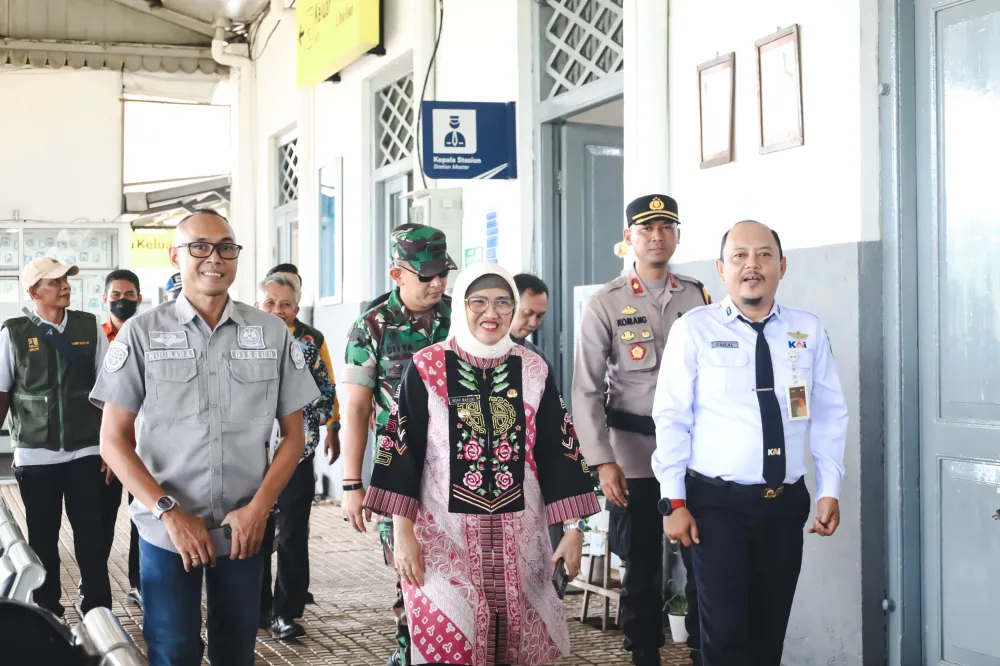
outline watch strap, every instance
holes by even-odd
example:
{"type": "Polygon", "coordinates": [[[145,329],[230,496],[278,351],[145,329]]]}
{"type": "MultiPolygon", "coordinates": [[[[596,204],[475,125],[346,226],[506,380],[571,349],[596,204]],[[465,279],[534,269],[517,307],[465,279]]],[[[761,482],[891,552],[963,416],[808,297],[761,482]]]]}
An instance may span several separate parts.
{"type": "Polygon", "coordinates": [[[359,482],[354,483],[348,483],[343,485],[343,491],[347,492],[352,491],[364,490],[363,483],[359,482]]]}

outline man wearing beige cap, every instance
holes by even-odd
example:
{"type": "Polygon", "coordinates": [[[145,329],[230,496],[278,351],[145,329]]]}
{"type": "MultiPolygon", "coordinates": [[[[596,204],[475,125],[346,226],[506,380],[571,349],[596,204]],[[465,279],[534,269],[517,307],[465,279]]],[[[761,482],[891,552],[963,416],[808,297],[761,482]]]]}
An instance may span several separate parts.
{"type": "Polygon", "coordinates": [[[77,266],[67,266],[48,256],[31,261],[23,270],[22,279],[34,304],[34,312],[5,321],[0,330],[0,423],[10,411],[15,474],[24,504],[30,546],[40,559],[46,571],[45,583],[33,593],[35,603],[60,617],[63,613],[60,597],[60,559],[58,549],[63,500],[74,535],[75,552],[81,575],[81,613],[100,606],[111,608],[111,595],[100,507],[106,480],[99,449],[101,413],[88,399],[108,347],[107,339],[95,315],[69,309],[71,289],[67,277],[79,273],[77,266]]]}

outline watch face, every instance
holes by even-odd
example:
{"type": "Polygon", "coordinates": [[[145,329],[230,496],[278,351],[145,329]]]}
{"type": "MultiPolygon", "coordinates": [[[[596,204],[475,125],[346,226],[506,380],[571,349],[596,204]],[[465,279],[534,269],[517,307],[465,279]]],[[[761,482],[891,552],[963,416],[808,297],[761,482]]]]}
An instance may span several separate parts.
{"type": "Polygon", "coordinates": [[[174,502],[171,498],[167,497],[161,497],[157,502],[157,509],[162,512],[168,510],[173,506],[174,502]]]}
{"type": "Polygon", "coordinates": [[[671,503],[669,499],[660,499],[658,503],[658,508],[660,513],[664,516],[669,516],[672,512],[672,507],[671,503]]]}

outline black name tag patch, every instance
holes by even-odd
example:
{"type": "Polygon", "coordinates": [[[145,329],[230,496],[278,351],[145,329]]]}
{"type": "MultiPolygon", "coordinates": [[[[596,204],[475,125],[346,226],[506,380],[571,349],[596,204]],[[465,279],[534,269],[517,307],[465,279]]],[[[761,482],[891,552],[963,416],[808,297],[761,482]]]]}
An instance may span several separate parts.
{"type": "Polygon", "coordinates": [[[648,324],[648,317],[639,315],[641,316],[618,318],[617,321],[617,326],[620,327],[648,324]]]}
{"type": "Polygon", "coordinates": [[[739,347],[739,343],[736,341],[711,341],[711,348],[736,349],[739,347]]]}

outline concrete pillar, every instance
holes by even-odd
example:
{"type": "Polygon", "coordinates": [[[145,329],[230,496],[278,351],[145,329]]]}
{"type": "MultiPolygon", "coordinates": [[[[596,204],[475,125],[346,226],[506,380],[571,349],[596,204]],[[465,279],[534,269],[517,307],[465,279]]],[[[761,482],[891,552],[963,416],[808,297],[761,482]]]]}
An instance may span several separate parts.
{"type": "Polygon", "coordinates": [[[638,196],[656,192],[671,195],[669,172],[668,73],[668,16],[669,0],[624,0],[623,8],[624,88],[624,199],[626,204],[638,196]]]}
{"type": "MultiPolygon", "coordinates": [[[[436,99],[436,67],[428,68],[434,49],[437,34],[438,0],[410,0],[413,6],[412,19],[414,100],[418,105],[423,91],[425,101],[436,99]],[[426,81],[426,90],[423,89],[426,81]]],[[[413,134],[417,142],[423,140],[417,121],[422,122],[420,114],[414,112],[414,123],[413,134]]],[[[423,189],[423,180],[415,173],[414,189],[423,189]]],[[[435,187],[435,180],[428,178],[425,185],[429,189],[435,187]]],[[[423,156],[422,143],[419,148],[414,150],[414,158],[418,153],[423,156]]],[[[417,170],[422,170],[421,166],[417,164],[417,170]]]]}
{"type": "Polygon", "coordinates": [[[304,306],[313,306],[319,292],[319,255],[322,250],[319,246],[320,233],[318,216],[319,210],[319,148],[317,140],[315,104],[315,87],[299,88],[298,139],[299,160],[298,241],[298,265],[300,273],[305,276],[300,303],[304,306]]]}
{"type": "Polygon", "coordinates": [[[232,130],[234,151],[232,165],[231,208],[230,218],[239,243],[245,247],[240,256],[237,278],[234,284],[237,299],[251,304],[255,301],[257,264],[256,175],[254,155],[255,137],[255,93],[253,63],[249,60],[241,67],[230,70],[236,92],[235,112],[233,116],[232,130]]]}

